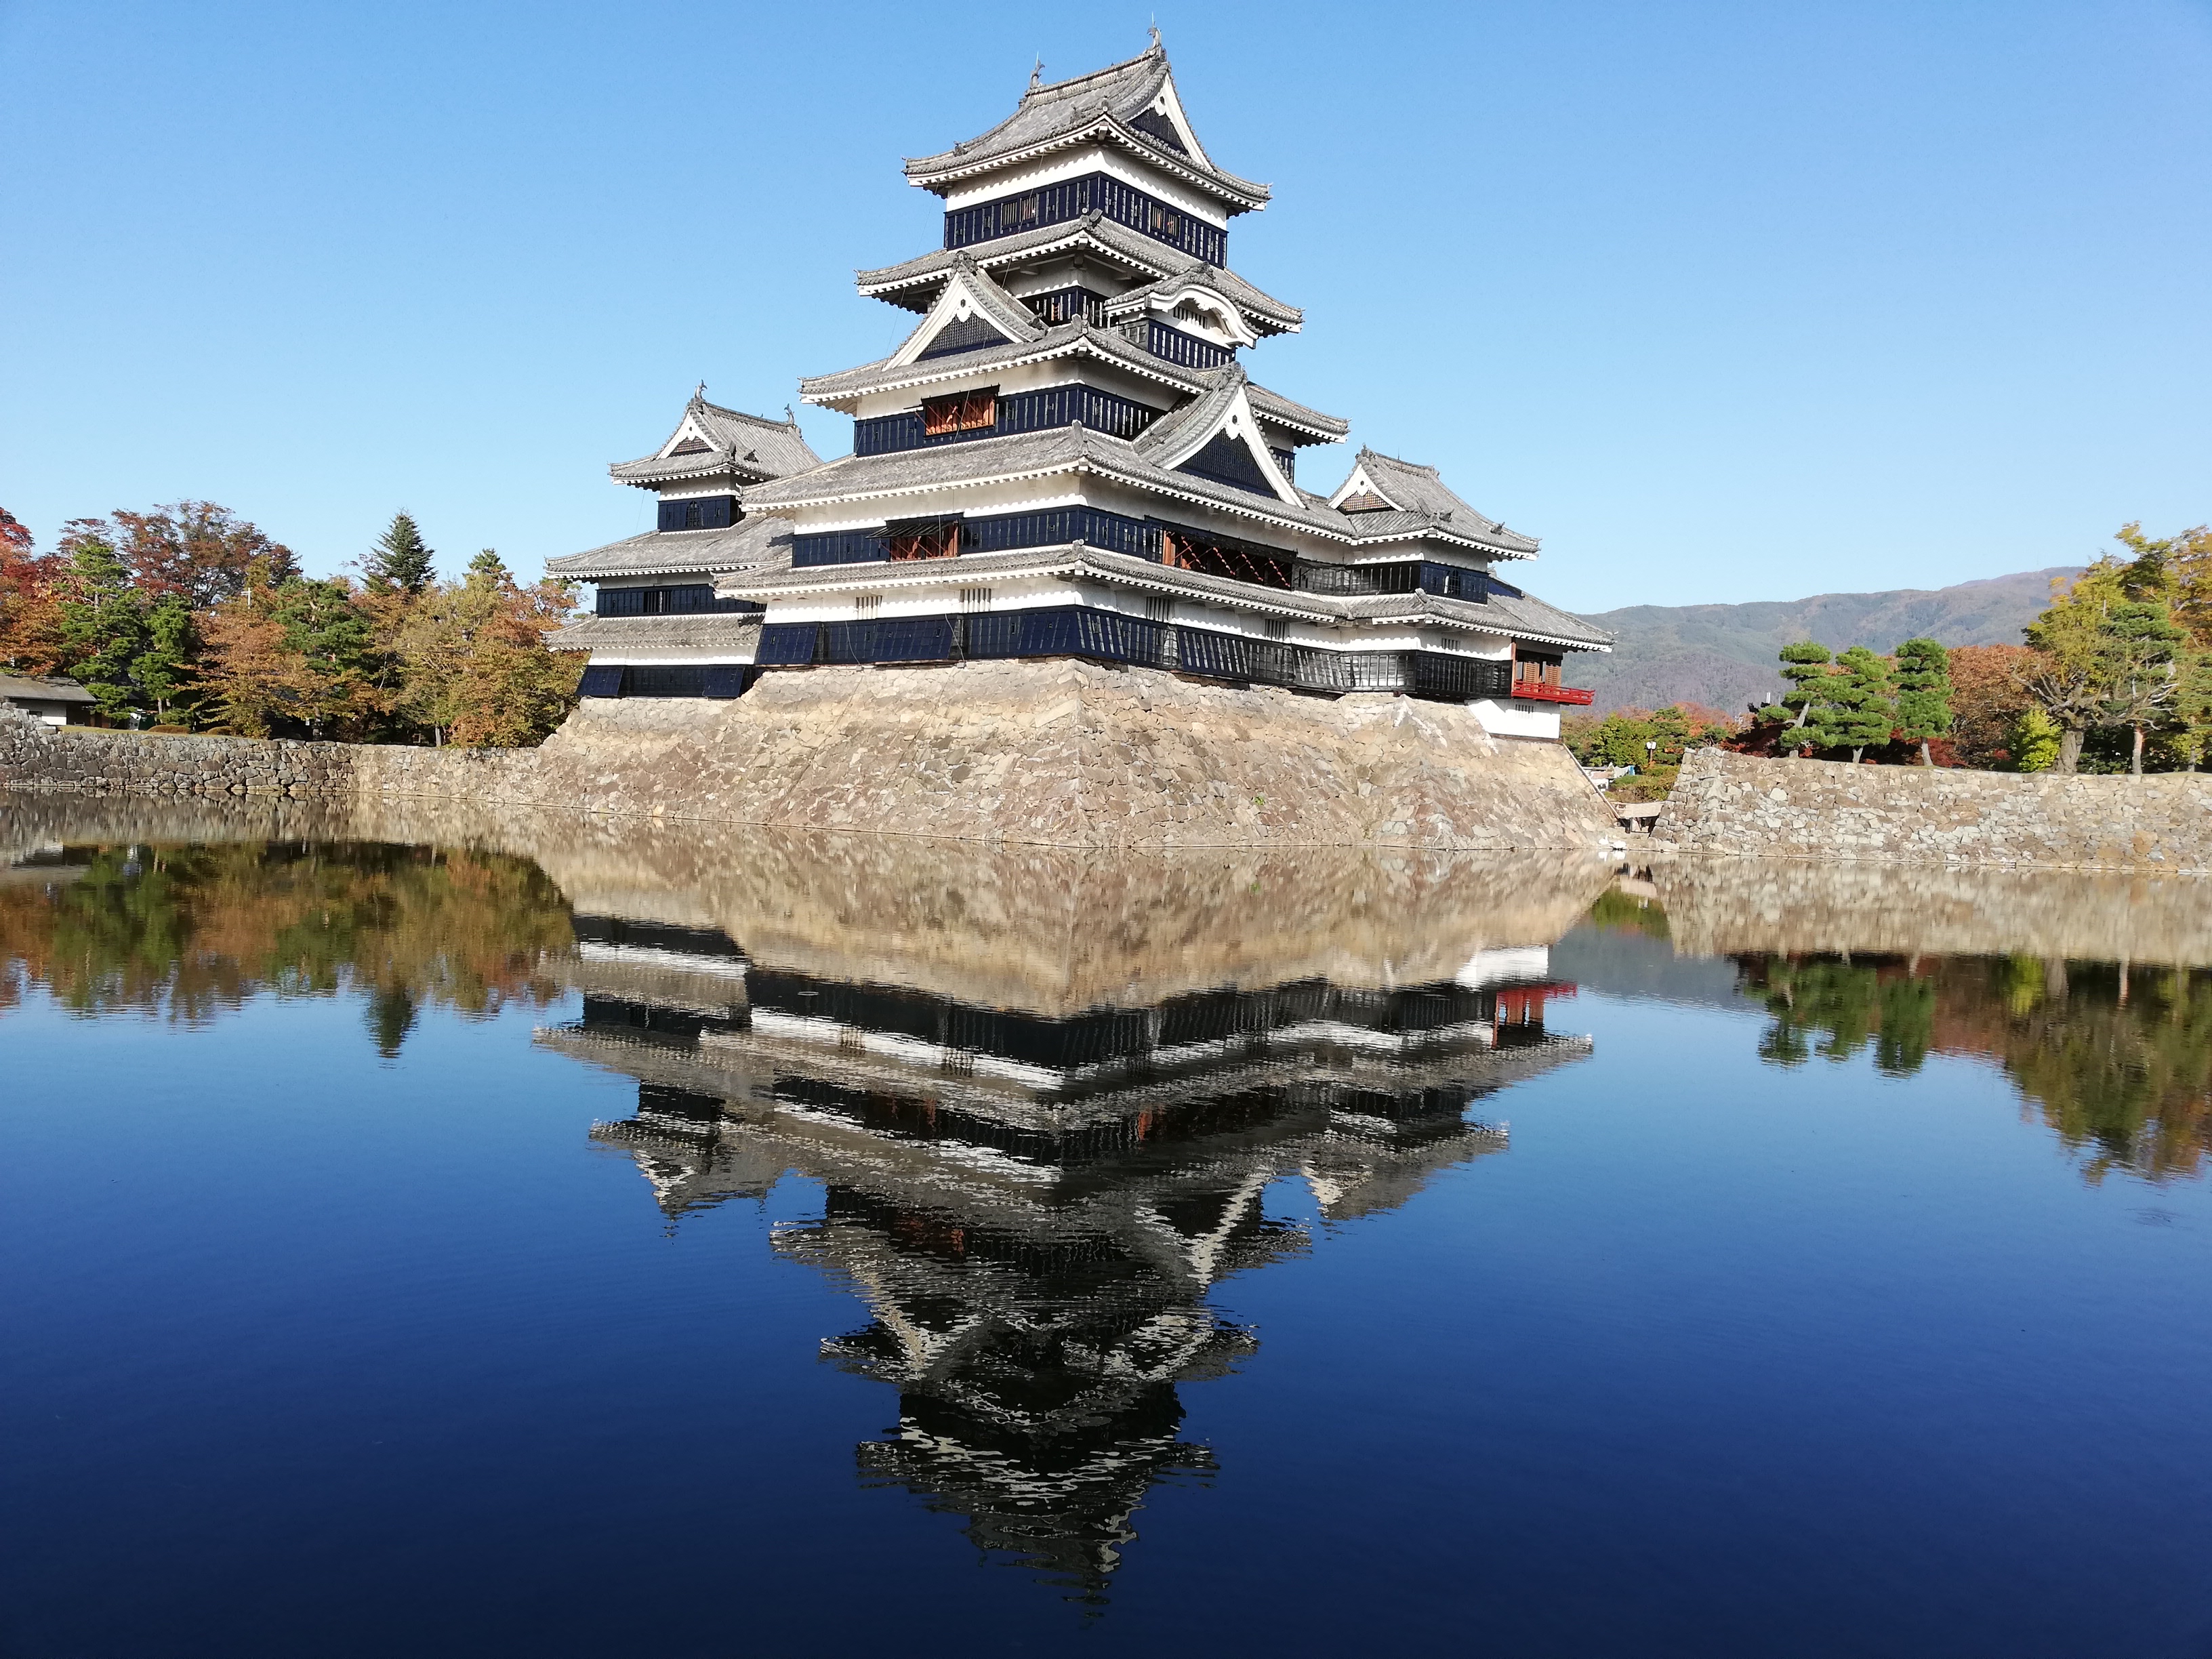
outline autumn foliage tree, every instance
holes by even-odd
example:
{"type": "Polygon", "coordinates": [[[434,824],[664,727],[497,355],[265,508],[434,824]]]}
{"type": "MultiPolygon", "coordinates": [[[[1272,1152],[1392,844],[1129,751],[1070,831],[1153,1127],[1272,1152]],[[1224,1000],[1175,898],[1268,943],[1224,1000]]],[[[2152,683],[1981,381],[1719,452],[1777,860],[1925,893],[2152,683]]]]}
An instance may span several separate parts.
{"type": "Polygon", "coordinates": [[[52,554],[37,555],[28,529],[0,513],[0,665],[18,672],[74,674],[106,719],[216,727],[246,735],[504,746],[534,744],[561,721],[573,703],[581,662],[547,650],[545,637],[574,607],[566,584],[520,584],[489,550],[459,583],[436,581],[429,549],[411,518],[400,514],[362,562],[366,580],[306,579],[292,550],[216,504],[190,501],[70,521],[52,554]]]}
{"type": "Polygon", "coordinates": [[[58,553],[36,554],[33,538],[28,528],[5,509],[0,509],[0,665],[13,672],[35,674],[52,673],[59,666],[62,647],[60,616],[55,585],[62,562],[58,553]]]}

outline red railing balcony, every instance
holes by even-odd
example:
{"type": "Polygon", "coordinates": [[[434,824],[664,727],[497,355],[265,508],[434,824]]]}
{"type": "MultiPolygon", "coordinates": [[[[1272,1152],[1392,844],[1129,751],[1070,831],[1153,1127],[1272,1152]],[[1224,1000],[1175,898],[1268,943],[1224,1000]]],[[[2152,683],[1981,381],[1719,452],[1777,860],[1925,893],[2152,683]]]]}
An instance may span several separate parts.
{"type": "Polygon", "coordinates": [[[1594,690],[1554,685],[1535,681],[1516,680],[1513,684],[1511,694],[1512,697],[1565,704],[1588,705],[1594,702],[1594,690]]]}

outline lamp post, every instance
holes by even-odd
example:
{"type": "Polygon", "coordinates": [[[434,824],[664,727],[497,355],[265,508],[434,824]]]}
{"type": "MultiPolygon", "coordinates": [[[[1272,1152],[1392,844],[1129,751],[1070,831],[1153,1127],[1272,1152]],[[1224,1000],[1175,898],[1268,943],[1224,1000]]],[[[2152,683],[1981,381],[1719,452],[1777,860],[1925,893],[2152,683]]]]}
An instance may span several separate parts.
{"type": "Polygon", "coordinates": [[[1645,745],[1647,751],[1647,772],[1656,767],[1656,750],[1657,746],[1656,739],[1648,739],[1645,745]]]}

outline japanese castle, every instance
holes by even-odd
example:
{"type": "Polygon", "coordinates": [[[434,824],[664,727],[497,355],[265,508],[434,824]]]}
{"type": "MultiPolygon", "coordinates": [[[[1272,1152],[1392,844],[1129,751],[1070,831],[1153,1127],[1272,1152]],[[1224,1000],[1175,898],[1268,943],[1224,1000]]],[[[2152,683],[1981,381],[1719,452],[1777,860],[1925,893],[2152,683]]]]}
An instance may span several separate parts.
{"type": "Polygon", "coordinates": [[[1429,467],[1362,449],[1326,495],[1300,484],[1300,450],[1346,440],[1349,423],[1259,385],[1246,362],[1267,337],[1300,331],[1303,314],[1229,270],[1229,222],[1267,204],[1269,189],[1218,167],[1192,129],[1157,33],[1141,57],[1066,82],[1033,82],[1010,118],[981,137],[905,165],[908,181],[944,198],[943,246],[857,277],[860,293],[917,314],[915,329],[888,358],[801,382],[805,401],[854,417],[853,453],[824,463],[791,420],[750,416],[695,398],[653,454],[611,467],[614,478],[659,497],[653,531],[550,563],[552,574],[597,584],[596,613],[554,636],[556,648],[588,652],[584,697],[735,698],[767,674],[834,665],[916,665],[1068,656],[1328,696],[1383,692],[1470,705],[1493,736],[1556,738],[1559,705],[1591,700],[1559,679],[1565,652],[1608,650],[1608,636],[1496,574],[1538,544],[1468,505],[1429,467]]]}

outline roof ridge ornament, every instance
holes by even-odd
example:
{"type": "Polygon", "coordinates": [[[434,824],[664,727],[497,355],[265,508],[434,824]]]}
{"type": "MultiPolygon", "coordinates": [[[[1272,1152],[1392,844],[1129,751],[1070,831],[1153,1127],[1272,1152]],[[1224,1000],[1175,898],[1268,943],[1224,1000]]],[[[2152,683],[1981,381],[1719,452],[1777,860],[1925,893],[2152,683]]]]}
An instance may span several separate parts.
{"type": "Polygon", "coordinates": [[[1039,53],[1036,58],[1032,74],[1029,85],[1029,91],[1033,93],[1040,89],[1042,85],[1042,75],[1043,65],[1042,57],[1039,53]]]}

